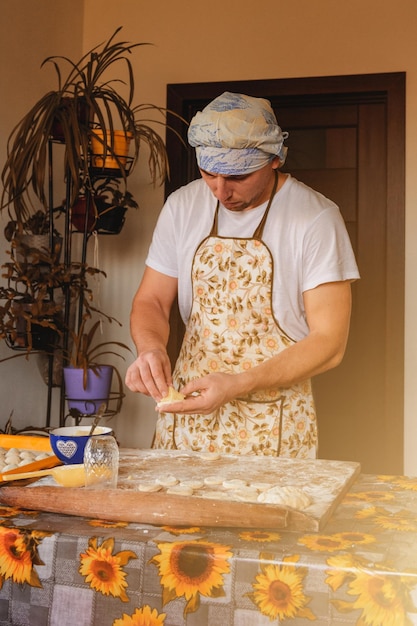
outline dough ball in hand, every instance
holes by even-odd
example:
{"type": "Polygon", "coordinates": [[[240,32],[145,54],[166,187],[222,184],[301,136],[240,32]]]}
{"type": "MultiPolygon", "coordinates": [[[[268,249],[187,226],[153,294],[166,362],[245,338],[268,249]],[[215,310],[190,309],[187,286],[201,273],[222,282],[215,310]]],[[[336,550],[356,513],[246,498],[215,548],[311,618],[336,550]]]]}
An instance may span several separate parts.
{"type": "Polygon", "coordinates": [[[183,401],[185,399],[185,395],[181,393],[176,390],[171,386],[170,385],[168,392],[168,394],[157,403],[158,408],[162,405],[175,403],[183,401]]]}

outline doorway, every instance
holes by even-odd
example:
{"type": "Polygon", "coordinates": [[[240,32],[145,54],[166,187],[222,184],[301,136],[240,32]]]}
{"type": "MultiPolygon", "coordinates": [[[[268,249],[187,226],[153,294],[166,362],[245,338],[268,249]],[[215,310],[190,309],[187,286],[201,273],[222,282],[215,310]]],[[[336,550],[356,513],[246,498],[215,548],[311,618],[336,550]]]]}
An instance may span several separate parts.
{"type": "MultiPolygon", "coordinates": [[[[345,358],[339,367],[315,378],[313,384],[317,407],[319,431],[319,458],[359,461],[364,472],[398,474],[403,472],[404,256],[405,88],[405,73],[388,73],[349,76],[178,84],[167,86],[167,109],[188,120],[211,100],[224,91],[240,92],[270,100],[282,129],[289,132],[287,161],[285,167],[295,177],[328,196],[338,204],[346,223],[361,273],[361,280],[352,285],[353,305],[350,336],[345,358]]],[[[199,176],[193,149],[182,147],[172,132],[167,132],[167,146],[171,167],[171,177],[166,186],[166,194],[199,176]]],[[[169,349],[172,359],[176,357],[183,331],[181,322],[176,312],[173,316],[169,349]]],[[[186,140],[186,129],[175,115],[169,115],[168,122],[186,140]]]]}

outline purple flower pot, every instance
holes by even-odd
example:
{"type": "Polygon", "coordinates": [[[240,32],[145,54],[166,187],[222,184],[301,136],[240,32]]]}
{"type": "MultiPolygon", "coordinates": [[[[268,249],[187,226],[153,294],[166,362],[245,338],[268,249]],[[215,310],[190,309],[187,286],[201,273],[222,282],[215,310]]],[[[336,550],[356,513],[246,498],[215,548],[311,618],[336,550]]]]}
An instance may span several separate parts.
{"type": "Polygon", "coordinates": [[[96,413],[101,404],[108,402],[111,387],[113,368],[108,365],[100,365],[95,368],[97,373],[90,369],[87,372],[87,384],[85,390],[83,387],[83,369],[68,367],[64,367],[64,377],[66,398],[69,409],[75,409],[84,415],[90,415],[96,413]]]}

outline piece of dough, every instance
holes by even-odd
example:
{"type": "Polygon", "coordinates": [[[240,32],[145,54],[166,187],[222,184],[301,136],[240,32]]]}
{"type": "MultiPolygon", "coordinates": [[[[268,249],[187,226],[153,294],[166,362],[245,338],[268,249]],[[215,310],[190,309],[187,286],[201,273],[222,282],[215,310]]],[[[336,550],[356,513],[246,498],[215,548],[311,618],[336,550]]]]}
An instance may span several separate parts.
{"type": "Polygon", "coordinates": [[[248,486],[259,491],[266,491],[270,489],[274,486],[273,483],[263,482],[262,481],[258,482],[254,481],[256,482],[250,482],[248,486]]]}
{"type": "Polygon", "coordinates": [[[168,475],[161,476],[156,479],[156,482],[163,487],[171,487],[175,485],[179,482],[177,478],[170,474],[168,475]]]}
{"type": "Polygon", "coordinates": [[[52,456],[53,453],[43,452],[41,453],[36,455],[34,459],[36,461],[42,460],[51,456],[52,456]]]}
{"type": "Polygon", "coordinates": [[[204,484],[208,486],[212,486],[221,485],[223,481],[223,480],[221,477],[217,476],[208,476],[204,478],[204,484]]]}
{"type": "Polygon", "coordinates": [[[180,486],[190,488],[193,490],[196,489],[201,489],[204,485],[204,481],[200,479],[185,479],[180,481],[180,486]]]}
{"type": "Polygon", "coordinates": [[[170,404],[183,401],[185,399],[185,395],[181,393],[176,390],[171,386],[170,385],[168,392],[168,394],[157,403],[158,407],[165,404],[170,404]]]}
{"type": "Polygon", "coordinates": [[[311,498],[302,490],[294,486],[284,486],[280,487],[274,487],[267,491],[259,493],[258,502],[268,504],[279,504],[300,510],[307,508],[312,502],[311,498]]]}
{"type": "Polygon", "coordinates": [[[232,499],[243,502],[257,502],[259,493],[257,490],[250,487],[243,487],[235,490],[229,490],[230,495],[232,499]]]}
{"type": "Polygon", "coordinates": [[[161,485],[155,482],[151,482],[147,483],[140,483],[138,487],[139,491],[144,492],[150,493],[159,491],[163,488],[162,487],[161,485]]]}
{"type": "Polygon", "coordinates": [[[36,460],[40,460],[51,456],[54,452],[44,452],[40,453],[35,450],[30,450],[14,448],[7,449],[3,448],[0,448],[0,472],[3,473],[3,472],[22,467],[36,460]]]}
{"type": "Polygon", "coordinates": [[[21,460],[20,455],[16,452],[14,452],[10,451],[12,452],[6,454],[5,459],[6,463],[18,465],[21,460]]]}
{"type": "Polygon", "coordinates": [[[199,454],[200,458],[204,460],[211,461],[217,460],[220,458],[220,454],[215,452],[200,452],[199,454]]]}
{"type": "Polygon", "coordinates": [[[223,481],[223,487],[226,489],[236,489],[240,488],[247,487],[247,483],[245,480],[241,479],[229,479],[223,481]]]}
{"type": "Polygon", "coordinates": [[[193,488],[182,484],[178,484],[168,488],[166,492],[167,494],[176,495],[191,496],[193,493],[193,488]]]}
{"type": "Polygon", "coordinates": [[[12,470],[17,469],[17,464],[16,464],[10,463],[12,464],[7,464],[3,466],[2,471],[2,473],[5,472],[12,470]]]}
{"type": "Polygon", "coordinates": [[[31,461],[35,460],[34,459],[34,455],[31,451],[27,450],[22,450],[20,453],[21,460],[22,459],[28,459],[31,461]]]}
{"type": "Polygon", "coordinates": [[[230,500],[230,494],[229,492],[219,491],[214,491],[209,490],[205,491],[201,491],[200,496],[206,499],[223,500],[230,500]]]}

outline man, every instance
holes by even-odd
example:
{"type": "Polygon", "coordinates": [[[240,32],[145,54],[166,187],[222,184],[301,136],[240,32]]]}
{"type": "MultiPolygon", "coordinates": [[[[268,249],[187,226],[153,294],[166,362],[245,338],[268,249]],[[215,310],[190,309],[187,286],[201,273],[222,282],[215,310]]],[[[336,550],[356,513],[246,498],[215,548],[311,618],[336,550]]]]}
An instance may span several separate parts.
{"type": "Polygon", "coordinates": [[[152,396],[158,403],[172,385],[186,396],[183,401],[160,405],[154,447],[201,450],[237,454],[278,455],[314,459],[317,451],[317,427],[310,378],[340,364],[348,338],[351,304],[350,282],[360,277],[342,217],[336,204],[279,170],[286,158],[285,137],[267,100],[225,92],[192,119],[187,136],[194,149],[202,177],[170,195],[160,215],[149,252],[143,279],[132,304],[131,331],[139,355],[127,371],[126,384],[132,390],[152,396]],[[169,332],[169,314],[176,295],[187,330],[173,375],[166,349],[169,332]]]}

